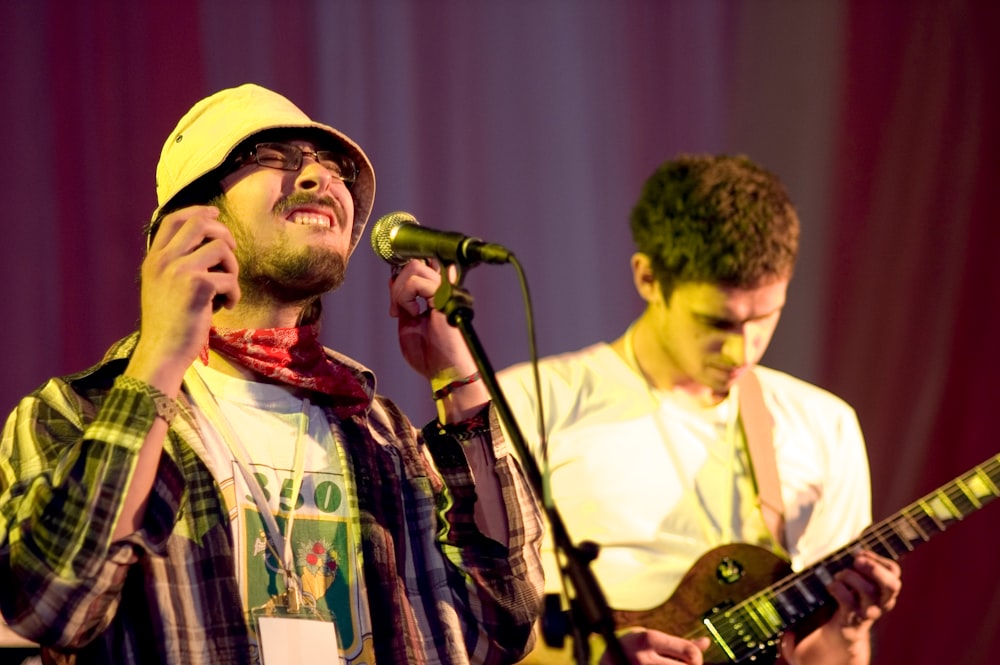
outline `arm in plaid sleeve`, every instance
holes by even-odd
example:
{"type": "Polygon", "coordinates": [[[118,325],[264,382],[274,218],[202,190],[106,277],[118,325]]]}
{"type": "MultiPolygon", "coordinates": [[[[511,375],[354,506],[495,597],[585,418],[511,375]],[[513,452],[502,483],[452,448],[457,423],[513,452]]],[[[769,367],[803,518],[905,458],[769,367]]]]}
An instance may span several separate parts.
{"type": "Polygon", "coordinates": [[[540,610],[543,586],[540,558],[541,520],[532,492],[502,433],[493,408],[485,408],[475,417],[463,423],[443,426],[433,423],[424,429],[424,437],[446,488],[439,499],[440,540],[443,551],[465,581],[466,605],[475,617],[478,631],[466,632],[466,641],[472,662],[512,662],[531,649],[532,627],[540,610]],[[476,485],[467,460],[474,447],[481,447],[491,461],[501,492],[503,505],[499,509],[506,515],[507,541],[498,543],[481,532],[474,515],[477,500],[476,485]]]}
{"type": "Polygon", "coordinates": [[[64,647],[77,647],[101,632],[113,618],[128,567],[136,560],[133,543],[111,538],[135,464],[137,453],[157,413],[152,400],[137,393],[113,389],[91,402],[75,392],[65,380],[54,379],[19,404],[6,423],[0,445],[0,607],[11,626],[25,637],[46,644],[64,647]]]}

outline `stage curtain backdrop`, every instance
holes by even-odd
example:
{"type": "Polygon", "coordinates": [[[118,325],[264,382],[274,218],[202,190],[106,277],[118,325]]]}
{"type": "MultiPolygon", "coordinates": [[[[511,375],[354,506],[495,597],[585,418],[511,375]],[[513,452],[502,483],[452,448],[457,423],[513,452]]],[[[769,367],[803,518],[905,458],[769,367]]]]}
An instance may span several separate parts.
{"type": "MultiPolygon", "coordinates": [[[[765,361],[829,388],[854,404],[869,441],[876,519],[885,517],[997,452],[992,436],[1000,361],[994,338],[1000,327],[995,266],[1000,237],[993,202],[998,169],[1000,11],[985,1],[719,0],[416,0],[8,0],[0,4],[0,137],[0,177],[7,211],[0,251],[0,308],[6,369],[0,391],[3,412],[49,376],[86,368],[138,323],[137,274],[143,251],[142,229],[154,207],[154,168],[162,142],[184,110],[207,93],[251,80],[273,88],[360,141],[375,164],[379,182],[374,216],[408,209],[426,226],[457,230],[508,246],[522,260],[531,286],[541,353],[564,351],[618,335],[641,308],[629,278],[627,215],[643,180],[660,162],[680,152],[746,153],[784,179],[804,220],[802,254],[783,322],[765,361]]],[[[1000,574],[995,564],[1000,510],[990,507],[907,557],[900,606],[878,628],[876,664],[991,664],[1000,648],[1000,574]]],[[[323,341],[375,368],[382,388],[421,423],[433,416],[427,385],[404,365],[387,304],[388,269],[363,243],[352,259],[346,287],[326,299],[323,341]]],[[[528,357],[523,312],[514,272],[507,267],[479,266],[465,280],[475,299],[475,326],[497,368],[528,357]]]]}

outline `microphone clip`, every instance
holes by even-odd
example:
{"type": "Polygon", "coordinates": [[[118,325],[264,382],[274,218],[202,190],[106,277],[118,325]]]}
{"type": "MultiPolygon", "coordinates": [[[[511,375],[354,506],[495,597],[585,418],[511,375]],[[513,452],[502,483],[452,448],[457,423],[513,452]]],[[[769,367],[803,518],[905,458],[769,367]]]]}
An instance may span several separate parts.
{"type": "Polygon", "coordinates": [[[450,325],[457,327],[458,317],[463,317],[467,320],[472,320],[474,311],[474,299],[469,291],[462,286],[466,267],[457,262],[453,263],[440,261],[441,282],[435,292],[431,305],[437,310],[443,313],[450,325]],[[455,266],[456,278],[452,283],[450,276],[452,266],[455,266]]]}

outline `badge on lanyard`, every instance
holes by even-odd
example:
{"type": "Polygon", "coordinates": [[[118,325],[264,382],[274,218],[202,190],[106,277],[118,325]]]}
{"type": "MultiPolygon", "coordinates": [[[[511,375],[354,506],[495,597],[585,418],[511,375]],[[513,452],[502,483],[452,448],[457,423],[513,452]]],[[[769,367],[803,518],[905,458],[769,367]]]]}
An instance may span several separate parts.
{"type": "Polygon", "coordinates": [[[302,601],[302,596],[296,583],[291,583],[285,593],[274,597],[263,606],[252,609],[251,616],[257,636],[261,665],[301,665],[305,662],[337,662],[341,659],[335,620],[331,614],[302,601]]]}

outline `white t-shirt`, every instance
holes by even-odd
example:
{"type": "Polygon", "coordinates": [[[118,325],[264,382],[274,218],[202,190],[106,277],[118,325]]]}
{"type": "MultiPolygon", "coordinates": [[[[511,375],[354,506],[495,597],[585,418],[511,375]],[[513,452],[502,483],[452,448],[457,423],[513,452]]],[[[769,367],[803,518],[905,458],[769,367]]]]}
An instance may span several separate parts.
{"type": "Polygon", "coordinates": [[[209,454],[207,462],[220,487],[231,519],[237,576],[245,612],[264,605],[274,595],[285,591],[284,576],[266,538],[266,527],[230,446],[219,431],[230,427],[262,489],[283,536],[287,536],[287,521],[293,515],[290,537],[295,568],[301,578],[305,602],[333,615],[336,624],[342,662],[371,661],[372,635],[364,579],[360,577],[362,550],[359,524],[350,519],[349,505],[354,492],[349,475],[345,475],[344,451],[323,410],[295,396],[285,386],[241,380],[196,363],[194,369],[208,387],[215,400],[196,401],[195,413],[209,454]],[[304,446],[300,491],[293,506],[292,500],[296,446],[304,446]],[[223,426],[215,427],[220,410],[223,426]],[[298,435],[306,417],[304,436],[298,435]]]}
{"type": "MultiPolygon", "coordinates": [[[[747,542],[769,547],[770,543],[746,470],[745,444],[739,426],[735,438],[730,434],[736,405],[731,396],[715,407],[701,408],[654,390],[608,345],[603,343],[541,361],[541,377],[548,445],[548,472],[553,500],[574,543],[587,540],[600,544],[600,553],[592,568],[612,608],[638,610],[657,607],[672,594],[684,574],[702,554],[725,542],[747,542]]],[[[798,570],[856,538],[871,519],[869,473],[865,447],[855,413],[843,400],[813,385],[769,368],[754,369],[774,423],[774,444],[785,509],[785,535],[793,567],[798,570]]],[[[535,391],[530,367],[523,363],[500,373],[500,383],[534,455],[539,458],[535,391]]],[[[544,544],[547,592],[558,592],[561,586],[549,537],[544,544]]]]}

